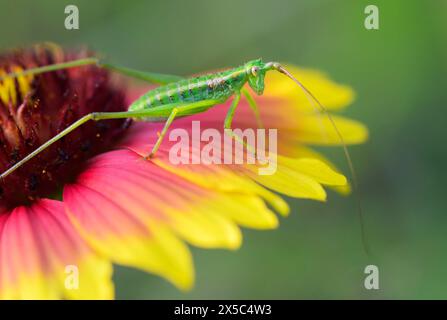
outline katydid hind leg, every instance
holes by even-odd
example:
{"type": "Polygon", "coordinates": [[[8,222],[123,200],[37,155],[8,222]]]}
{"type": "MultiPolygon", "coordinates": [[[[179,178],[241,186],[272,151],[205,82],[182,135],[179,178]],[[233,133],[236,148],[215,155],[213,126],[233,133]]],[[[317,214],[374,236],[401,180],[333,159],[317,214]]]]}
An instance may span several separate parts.
{"type": "Polygon", "coordinates": [[[86,58],[59,63],[46,65],[40,67],[32,68],[17,72],[13,72],[0,76],[0,82],[7,78],[15,78],[30,75],[34,75],[66,69],[91,65],[96,65],[99,67],[113,71],[129,77],[145,81],[145,82],[162,85],[178,81],[184,79],[181,77],[176,75],[172,75],[142,71],[125,67],[110,63],[103,62],[99,59],[94,57],[86,58]]]}
{"type": "Polygon", "coordinates": [[[22,166],[30,160],[36,156],[56,142],[76,129],[86,123],[90,120],[96,120],[94,121],[109,119],[120,119],[133,117],[140,116],[141,112],[126,111],[124,112],[111,112],[91,113],[84,116],[79,119],[66,128],[56,135],[44,143],[32,152],[9,168],[0,175],[0,181],[22,166]]]}
{"type": "Polygon", "coordinates": [[[91,120],[97,121],[101,120],[134,118],[141,119],[147,118],[165,116],[169,118],[174,108],[178,109],[174,116],[179,113],[183,116],[196,114],[207,108],[222,102],[218,100],[204,100],[202,101],[185,104],[171,104],[163,106],[159,108],[153,108],[133,111],[113,112],[97,112],[88,114],[79,119],[42,145],[5,171],[0,176],[0,180],[2,180],[53,144],[82,125],[91,120]]]}
{"type": "Polygon", "coordinates": [[[121,66],[109,63],[102,63],[98,63],[99,66],[132,78],[138,79],[150,83],[163,85],[166,84],[179,81],[184,78],[176,75],[172,75],[142,71],[121,66]]]}
{"type": "Polygon", "coordinates": [[[61,63],[51,64],[34,68],[27,69],[17,72],[13,72],[0,76],[0,82],[7,78],[15,78],[23,76],[31,75],[35,75],[49,72],[72,68],[77,67],[81,67],[83,66],[97,64],[99,59],[92,57],[91,58],[87,58],[69,61],[61,63]]]}

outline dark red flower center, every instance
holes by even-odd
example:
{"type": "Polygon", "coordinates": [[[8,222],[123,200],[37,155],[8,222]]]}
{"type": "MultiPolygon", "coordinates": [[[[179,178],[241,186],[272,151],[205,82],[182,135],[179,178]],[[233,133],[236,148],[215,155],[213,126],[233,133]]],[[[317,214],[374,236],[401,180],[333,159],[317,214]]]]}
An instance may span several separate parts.
{"type": "MultiPolygon", "coordinates": [[[[104,111],[125,111],[125,92],[111,81],[109,72],[92,65],[50,72],[38,75],[28,75],[15,78],[7,78],[0,82],[0,172],[4,171],[78,119],[91,112],[104,111]]],[[[109,120],[88,123],[77,129],[44,151],[0,182],[0,212],[15,206],[30,203],[36,199],[53,195],[58,192],[63,184],[73,179],[82,169],[86,161],[94,155],[111,148],[124,129],[124,120],[109,120]]],[[[15,51],[0,55],[0,76],[11,72],[15,72],[46,65],[88,57],[92,54],[85,50],[70,52],[64,51],[56,45],[36,45],[29,49],[15,51]]]]}

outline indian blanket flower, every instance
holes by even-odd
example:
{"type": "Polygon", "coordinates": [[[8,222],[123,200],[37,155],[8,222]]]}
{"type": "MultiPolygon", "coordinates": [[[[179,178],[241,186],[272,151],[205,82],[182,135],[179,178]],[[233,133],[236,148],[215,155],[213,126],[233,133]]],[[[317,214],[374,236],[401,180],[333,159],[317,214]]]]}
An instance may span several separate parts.
{"type": "MultiPolygon", "coordinates": [[[[238,249],[242,240],[240,227],[263,229],[276,228],[279,222],[275,212],[285,216],[289,211],[288,205],[278,194],[322,201],[326,199],[325,185],[346,193],[348,181],[321,155],[305,145],[339,145],[340,141],[329,122],[310,108],[307,100],[292,82],[278,74],[268,74],[265,95],[256,98],[264,127],[278,130],[277,171],[272,175],[257,175],[260,164],[223,165],[217,164],[174,164],[169,161],[169,153],[175,142],[165,139],[155,158],[148,160],[142,159],[151,149],[163,124],[110,120],[87,124],[73,132],[13,173],[0,183],[0,298],[113,298],[112,263],[135,267],[162,276],[181,289],[189,289],[194,283],[194,268],[188,244],[204,248],[238,249]],[[67,265],[78,268],[79,283],[77,288],[67,287],[67,265]]],[[[124,89],[121,81],[112,81],[109,73],[93,65],[7,80],[0,83],[0,172],[6,169],[78,118],[92,111],[122,111],[142,93],[141,88],[124,89]]],[[[0,74],[91,56],[89,51],[66,52],[54,45],[39,45],[27,50],[20,50],[0,56],[0,74]]],[[[336,111],[350,104],[355,96],[349,87],[337,84],[320,72],[289,67],[315,93],[329,110],[336,111]]],[[[230,104],[226,103],[202,114],[175,120],[172,129],[180,128],[190,132],[192,121],[199,121],[203,129],[211,127],[223,133],[223,119],[230,104]]],[[[365,141],[368,132],[361,123],[341,117],[333,117],[347,144],[356,144],[365,141]]],[[[242,99],[233,123],[233,128],[257,128],[257,122],[247,102],[242,99]]],[[[194,157],[200,150],[192,148],[188,157],[194,157]]]]}

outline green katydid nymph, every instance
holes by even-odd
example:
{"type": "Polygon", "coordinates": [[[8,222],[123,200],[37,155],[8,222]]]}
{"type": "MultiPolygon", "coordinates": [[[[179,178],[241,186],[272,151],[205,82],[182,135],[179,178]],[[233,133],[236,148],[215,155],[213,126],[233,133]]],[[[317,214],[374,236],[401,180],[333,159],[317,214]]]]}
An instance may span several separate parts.
{"type": "MultiPolygon", "coordinates": [[[[296,82],[330,119],[344,147],[346,157],[351,168],[352,166],[351,160],[342,136],[326,110],[308,90],[279,63],[275,62],[269,62],[265,63],[260,59],[250,61],[241,66],[226,71],[189,78],[183,78],[176,76],[138,71],[102,62],[96,58],[82,59],[30,69],[1,76],[0,80],[29,75],[34,75],[69,68],[79,67],[92,64],[152,83],[162,85],[144,94],[130,105],[127,111],[121,112],[94,112],[84,116],[41,145],[35,150],[9,168],[0,175],[1,180],[19,168],[38,154],[63,137],[90,120],[97,121],[111,119],[131,118],[135,120],[166,123],[151,151],[146,155],[146,159],[154,157],[174,119],[200,113],[225,102],[230,98],[234,96],[231,106],[225,118],[223,125],[225,129],[231,129],[234,114],[243,93],[246,97],[259,125],[262,125],[257,104],[248,91],[243,87],[246,83],[259,95],[263,95],[264,87],[264,80],[266,72],[273,70],[280,72],[296,82]]],[[[237,135],[233,134],[233,138],[240,143],[245,144],[237,135]]],[[[230,135],[232,130],[227,130],[230,135]]]]}
{"type": "MultiPolygon", "coordinates": [[[[92,57],[29,69],[0,76],[0,80],[55,71],[63,69],[94,65],[154,84],[159,84],[160,86],[144,94],[130,105],[126,111],[120,112],[94,112],[83,116],[10,167],[0,175],[0,180],[5,178],[54,143],[90,120],[97,121],[109,119],[117,119],[130,118],[138,121],[159,122],[164,122],[165,124],[155,144],[144,158],[149,159],[155,156],[170,126],[176,118],[193,115],[201,113],[234,97],[223,123],[224,129],[231,129],[234,115],[242,94],[247,98],[248,103],[256,118],[258,126],[262,126],[258,106],[248,90],[244,87],[247,83],[257,95],[263,95],[265,74],[270,71],[276,71],[282,73],[296,83],[304,92],[318,112],[324,113],[330,121],[342,145],[351,175],[354,188],[357,186],[355,172],[350,155],[342,135],[331,116],[326,109],[308,89],[278,62],[264,62],[260,59],[250,61],[238,67],[224,71],[190,78],[183,78],[178,76],[140,71],[107,63],[103,63],[100,59],[92,57]]],[[[231,135],[234,140],[250,148],[246,143],[230,130],[224,130],[231,135]]],[[[368,252],[365,239],[363,239],[366,253],[368,252]]],[[[361,208],[359,204],[359,214],[362,221],[361,208]]]]}

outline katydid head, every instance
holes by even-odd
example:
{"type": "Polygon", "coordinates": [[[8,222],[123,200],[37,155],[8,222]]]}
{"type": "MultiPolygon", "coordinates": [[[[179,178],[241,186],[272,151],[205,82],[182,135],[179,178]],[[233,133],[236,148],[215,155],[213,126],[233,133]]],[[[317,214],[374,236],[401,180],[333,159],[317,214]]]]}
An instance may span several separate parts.
{"type": "Polygon", "coordinates": [[[262,95],[264,90],[264,80],[266,72],[272,70],[276,70],[282,73],[284,69],[280,64],[276,62],[272,62],[264,63],[261,59],[257,59],[249,62],[244,65],[245,69],[248,76],[248,82],[250,86],[258,95],[262,95]]]}
{"type": "Polygon", "coordinates": [[[267,70],[265,68],[265,64],[261,59],[257,59],[249,62],[244,65],[248,77],[248,81],[249,85],[258,95],[262,95],[264,90],[264,82],[265,74],[267,70]]]}

